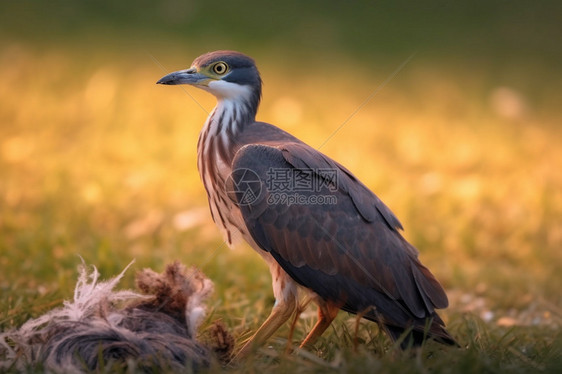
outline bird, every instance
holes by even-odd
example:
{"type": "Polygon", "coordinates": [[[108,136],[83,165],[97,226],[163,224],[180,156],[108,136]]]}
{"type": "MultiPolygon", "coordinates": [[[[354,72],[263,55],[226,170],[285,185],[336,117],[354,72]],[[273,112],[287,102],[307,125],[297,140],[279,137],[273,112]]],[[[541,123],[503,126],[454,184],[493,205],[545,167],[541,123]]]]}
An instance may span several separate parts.
{"type": "Polygon", "coordinates": [[[189,68],[165,75],[156,83],[164,85],[190,85],[213,94],[217,100],[216,107],[209,115],[200,133],[197,145],[197,166],[206,191],[212,218],[223,234],[226,242],[232,247],[242,238],[265,260],[271,273],[275,302],[268,317],[238,353],[237,357],[244,357],[261,345],[299,309],[299,293],[318,305],[318,320],[300,345],[309,349],[330,325],[341,309],[374,322],[403,348],[420,346],[429,338],[447,345],[458,345],[435,310],[448,307],[447,295],[435,276],[420,262],[418,250],[401,236],[402,224],[385,204],[350,171],[339,163],[282,129],[255,119],[262,96],[262,80],[255,61],[250,57],[238,51],[221,50],[206,53],[196,58],[189,68]]]}

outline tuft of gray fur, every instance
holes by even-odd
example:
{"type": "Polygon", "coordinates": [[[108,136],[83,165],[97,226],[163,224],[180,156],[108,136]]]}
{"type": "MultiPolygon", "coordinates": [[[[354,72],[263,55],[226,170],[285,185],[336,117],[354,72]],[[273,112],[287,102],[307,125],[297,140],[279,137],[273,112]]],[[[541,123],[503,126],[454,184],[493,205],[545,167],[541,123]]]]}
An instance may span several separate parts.
{"type": "Polygon", "coordinates": [[[118,276],[106,281],[99,281],[99,273],[93,265],[90,272],[84,262],[79,268],[79,276],[72,301],[65,301],[63,307],[51,311],[37,318],[28,321],[18,329],[0,334],[0,368],[12,368],[23,369],[40,363],[48,370],[71,373],[92,371],[115,365],[126,367],[134,362],[135,368],[145,371],[152,371],[156,368],[173,371],[188,369],[196,370],[209,364],[213,351],[221,360],[227,360],[231,353],[234,340],[219,322],[212,326],[210,340],[205,344],[196,339],[197,330],[206,313],[205,301],[213,291],[213,283],[196,268],[187,268],[178,262],[169,265],[161,275],[147,268],[136,275],[137,286],[145,295],[132,291],[114,291],[115,287],[132,263],[127,266],[118,276]]]}

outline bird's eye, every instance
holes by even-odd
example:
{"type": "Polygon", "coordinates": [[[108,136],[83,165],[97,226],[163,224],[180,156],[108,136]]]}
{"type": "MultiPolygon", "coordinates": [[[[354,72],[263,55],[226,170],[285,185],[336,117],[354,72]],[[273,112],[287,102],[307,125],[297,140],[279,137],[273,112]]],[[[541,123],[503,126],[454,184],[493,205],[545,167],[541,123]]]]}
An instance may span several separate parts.
{"type": "Polygon", "coordinates": [[[228,69],[228,65],[226,63],[222,62],[217,62],[213,67],[214,74],[215,73],[219,75],[222,75],[226,73],[228,69]]]}

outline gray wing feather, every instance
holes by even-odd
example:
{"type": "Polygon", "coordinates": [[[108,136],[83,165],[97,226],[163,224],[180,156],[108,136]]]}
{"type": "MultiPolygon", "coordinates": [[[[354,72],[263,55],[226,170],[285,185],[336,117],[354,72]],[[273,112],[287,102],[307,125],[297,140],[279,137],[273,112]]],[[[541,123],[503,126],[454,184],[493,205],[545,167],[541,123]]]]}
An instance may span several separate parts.
{"type": "Polygon", "coordinates": [[[356,178],[353,174],[340,164],[308,146],[303,144],[295,143],[284,144],[280,149],[286,161],[294,167],[302,169],[320,169],[324,168],[341,170],[343,178],[338,179],[338,188],[349,195],[357,209],[365,220],[372,222],[378,219],[382,216],[391,229],[403,229],[402,225],[396,217],[384,203],[356,178]]]}
{"type": "MultiPolygon", "coordinates": [[[[246,145],[237,152],[233,162],[233,169],[250,169],[259,176],[261,184],[255,192],[257,199],[250,204],[239,204],[249,232],[260,247],[270,253],[289,275],[302,285],[313,290],[323,298],[343,303],[342,309],[359,314],[371,306],[376,306],[376,313],[398,326],[405,325],[410,321],[435,316],[434,308],[445,308],[449,302],[441,286],[429,271],[418,261],[416,249],[404,240],[397,230],[401,225],[389,208],[360,182],[345,168],[321,153],[302,143],[286,143],[278,146],[262,145],[246,145]],[[270,200],[272,192],[267,183],[271,168],[285,168],[311,172],[311,177],[321,182],[325,176],[314,171],[321,169],[332,169],[337,171],[337,188],[332,188],[326,183],[321,191],[303,191],[298,193],[306,197],[316,194],[334,197],[337,203],[333,205],[280,203],[270,200]]],[[[241,200],[238,194],[235,199],[241,200]]]]}

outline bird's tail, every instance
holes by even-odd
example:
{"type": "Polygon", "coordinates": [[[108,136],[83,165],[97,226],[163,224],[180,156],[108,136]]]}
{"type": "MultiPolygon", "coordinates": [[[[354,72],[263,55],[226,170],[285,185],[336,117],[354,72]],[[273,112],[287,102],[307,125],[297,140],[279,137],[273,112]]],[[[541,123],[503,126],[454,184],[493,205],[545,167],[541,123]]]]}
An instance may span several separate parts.
{"type": "Polygon", "coordinates": [[[383,324],[383,328],[394,341],[399,341],[402,349],[406,349],[410,347],[419,347],[427,340],[431,339],[445,345],[461,347],[446,329],[443,322],[439,316],[435,313],[433,317],[426,320],[426,324],[423,326],[423,320],[413,324],[409,327],[400,327],[387,324],[383,324]]]}

